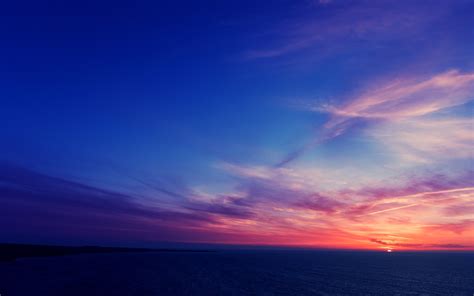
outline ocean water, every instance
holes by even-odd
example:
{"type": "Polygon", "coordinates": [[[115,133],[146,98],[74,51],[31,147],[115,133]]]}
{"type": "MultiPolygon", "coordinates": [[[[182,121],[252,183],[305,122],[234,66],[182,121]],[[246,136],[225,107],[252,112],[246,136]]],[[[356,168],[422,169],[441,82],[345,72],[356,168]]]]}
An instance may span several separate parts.
{"type": "Polygon", "coordinates": [[[56,257],[22,259],[15,262],[0,262],[0,296],[35,295],[87,296],[96,295],[253,295],[437,295],[444,296],[453,295],[472,296],[474,292],[474,253],[396,253],[309,251],[220,251],[206,253],[178,252],[114,254],[93,254],[56,257]]]}

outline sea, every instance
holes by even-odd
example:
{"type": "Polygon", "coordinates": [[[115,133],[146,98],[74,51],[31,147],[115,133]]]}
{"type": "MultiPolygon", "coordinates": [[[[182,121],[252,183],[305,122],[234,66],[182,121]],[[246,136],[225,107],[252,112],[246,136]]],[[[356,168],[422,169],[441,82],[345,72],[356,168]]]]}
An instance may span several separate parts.
{"type": "Polygon", "coordinates": [[[158,296],[165,295],[177,296],[182,295],[392,295],[407,295],[474,296],[474,253],[414,252],[394,252],[390,253],[350,251],[262,250],[224,250],[212,252],[172,252],[138,253],[87,254],[64,256],[20,259],[10,262],[0,262],[0,296],[26,295],[31,296],[47,295],[74,296],[109,295],[154,295],[158,296]]]}

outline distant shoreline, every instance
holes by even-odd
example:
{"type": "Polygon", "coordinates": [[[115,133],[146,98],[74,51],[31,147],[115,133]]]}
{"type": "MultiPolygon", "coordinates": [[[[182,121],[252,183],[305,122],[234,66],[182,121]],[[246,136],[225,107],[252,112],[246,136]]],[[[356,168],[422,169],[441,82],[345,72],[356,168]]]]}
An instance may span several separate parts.
{"type": "Polygon", "coordinates": [[[6,243],[0,243],[0,262],[11,261],[21,258],[41,257],[62,256],[69,255],[88,254],[111,253],[130,253],[153,252],[213,252],[210,250],[179,249],[169,249],[137,248],[115,247],[89,246],[67,246],[45,245],[24,244],[6,243]]]}

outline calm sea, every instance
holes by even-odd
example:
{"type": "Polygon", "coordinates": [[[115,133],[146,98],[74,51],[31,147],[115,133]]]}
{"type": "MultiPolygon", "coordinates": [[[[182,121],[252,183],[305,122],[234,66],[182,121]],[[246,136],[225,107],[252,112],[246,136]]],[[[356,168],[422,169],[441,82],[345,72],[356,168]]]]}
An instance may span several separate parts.
{"type": "Polygon", "coordinates": [[[0,296],[35,295],[87,296],[96,295],[293,295],[437,295],[444,296],[453,295],[472,296],[474,292],[474,253],[386,253],[319,251],[221,251],[209,253],[142,253],[120,254],[93,254],[58,257],[23,259],[14,262],[0,263],[0,296]]]}

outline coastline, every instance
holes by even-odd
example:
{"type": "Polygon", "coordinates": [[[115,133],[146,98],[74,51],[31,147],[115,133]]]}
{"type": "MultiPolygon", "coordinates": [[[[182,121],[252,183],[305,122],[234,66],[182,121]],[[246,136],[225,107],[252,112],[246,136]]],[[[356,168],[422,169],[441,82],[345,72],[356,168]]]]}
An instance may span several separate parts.
{"type": "Polygon", "coordinates": [[[69,246],[47,245],[26,244],[8,243],[0,243],[0,262],[11,261],[21,258],[59,256],[98,253],[131,253],[154,252],[213,252],[209,250],[179,249],[164,249],[142,248],[113,247],[95,246],[69,246]]]}

